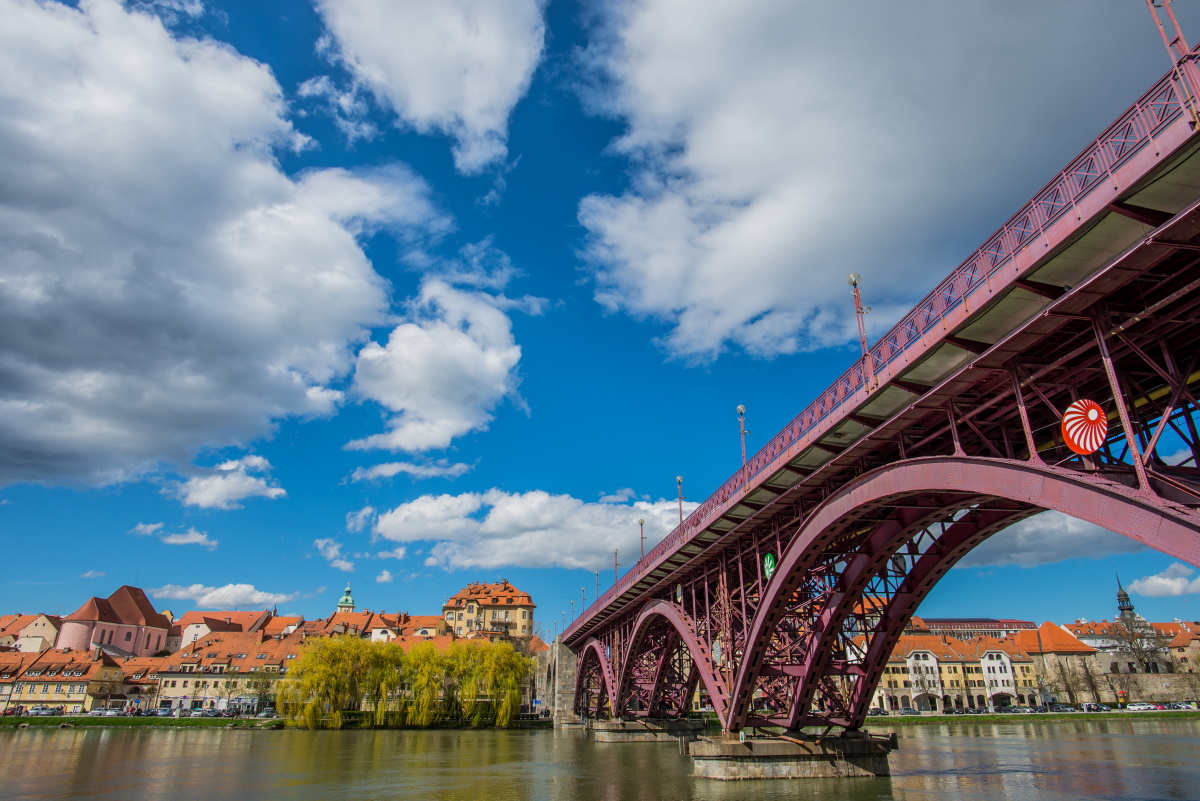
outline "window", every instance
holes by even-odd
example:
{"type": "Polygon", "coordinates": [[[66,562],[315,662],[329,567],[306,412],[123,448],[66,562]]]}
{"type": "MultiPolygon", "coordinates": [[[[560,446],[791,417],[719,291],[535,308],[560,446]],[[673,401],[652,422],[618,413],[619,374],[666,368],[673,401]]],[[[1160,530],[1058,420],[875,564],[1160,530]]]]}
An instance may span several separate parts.
{"type": "Polygon", "coordinates": [[[55,689],[55,693],[58,694],[62,693],[63,689],[63,685],[61,684],[56,684],[55,689]]]}
{"type": "Polygon", "coordinates": [[[41,687],[41,693],[47,693],[49,690],[49,685],[45,684],[44,683],[41,687]]]}
{"type": "Polygon", "coordinates": [[[521,619],[523,620],[527,620],[528,618],[528,611],[526,610],[522,610],[521,613],[521,619]]]}
{"type": "Polygon", "coordinates": [[[259,659],[266,659],[268,654],[262,653],[258,654],[257,654],[256,658],[259,659]]]}
{"type": "Polygon", "coordinates": [[[132,637],[132,632],[127,632],[126,631],[124,640],[127,642],[131,641],[132,637]]]}
{"type": "Polygon", "coordinates": [[[510,617],[510,613],[509,610],[505,610],[504,613],[504,620],[508,621],[510,617]]]}
{"type": "Polygon", "coordinates": [[[108,633],[107,644],[112,644],[112,641],[114,632],[110,630],[108,633]]]}
{"type": "Polygon", "coordinates": [[[188,687],[188,681],[186,680],[184,680],[182,684],[183,689],[188,687]]]}

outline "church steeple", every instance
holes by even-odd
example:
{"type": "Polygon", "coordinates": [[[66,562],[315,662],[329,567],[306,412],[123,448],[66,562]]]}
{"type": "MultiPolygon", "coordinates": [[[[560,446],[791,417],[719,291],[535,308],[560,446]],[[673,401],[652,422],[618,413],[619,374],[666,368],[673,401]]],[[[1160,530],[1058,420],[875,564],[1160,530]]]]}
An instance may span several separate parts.
{"type": "Polygon", "coordinates": [[[1122,587],[1118,574],[1117,576],[1118,590],[1117,597],[1118,617],[1123,620],[1128,619],[1135,618],[1134,607],[1127,592],[1122,587]]]}
{"type": "Polygon", "coordinates": [[[338,601],[337,611],[351,613],[355,611],[355,603],[351,594],[351,588],[348,582],[343,597],[338,601]]]}

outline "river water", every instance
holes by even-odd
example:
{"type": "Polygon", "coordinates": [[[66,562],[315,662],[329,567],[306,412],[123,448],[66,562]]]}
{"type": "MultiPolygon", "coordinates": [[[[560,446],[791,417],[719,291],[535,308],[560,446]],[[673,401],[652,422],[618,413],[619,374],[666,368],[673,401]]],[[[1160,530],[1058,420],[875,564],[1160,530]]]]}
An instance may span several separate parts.
{"type": "Polygon", "coordinates": [[[237,731],[218,729],[30,729],[0,732],[0,799],[73,798],[170,801],[268,799],[372,801],[376,799],[498,801],[581,801],[721,799],[845,799],[849,801],[1023,801],[1027,799],[1183,799],[1200,800],[1200,721],[1163,719],[1146,721],[1085,721],[1057,724],[970,725],[897,727],[901,748],[891,756],[892,777],[859,779],[721,782],[691,778],[691,761],[672,744],[597,744],[583,733],[540,731],[374,731],[355,732],[237,731]]]}

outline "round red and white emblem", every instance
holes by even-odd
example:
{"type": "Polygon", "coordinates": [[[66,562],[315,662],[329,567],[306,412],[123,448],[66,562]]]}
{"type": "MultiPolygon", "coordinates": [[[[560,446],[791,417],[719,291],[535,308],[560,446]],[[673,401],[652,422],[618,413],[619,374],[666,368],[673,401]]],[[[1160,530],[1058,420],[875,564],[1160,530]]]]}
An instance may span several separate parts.
{"type": "Polygon", "coordinates": [[[1062,431],[1064,439],[1069,448],[1076,453],[1083,455],[1094,453],[1103,443],[1107,435],[1108,427],[1107,418],[1102,408],[1094,401],[1082,399],[1074,402],[1068,407],[1062,418],[1062,431]]]}

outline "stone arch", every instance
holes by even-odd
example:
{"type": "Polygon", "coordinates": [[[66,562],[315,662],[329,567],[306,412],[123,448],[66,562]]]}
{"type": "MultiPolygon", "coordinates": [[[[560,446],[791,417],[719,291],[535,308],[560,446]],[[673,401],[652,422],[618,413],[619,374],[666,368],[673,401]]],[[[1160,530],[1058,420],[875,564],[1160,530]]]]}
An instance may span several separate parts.
{"type": "Polygon", "coordinates": [[[1096,524],[1191,563],[1200,562],[1200,516],[1188,509],[1100,477],[1045,465],[1008,460],[956,456],[916,459],[881,467],[840,488],[808,515],[780,559],[748,633],[744,654],[732,687],[729,717],[722,719],[728,730],[742,729],[748,717],[748,704],[777,626],[825,550],[854,526],[862,537],[856,551],[837,564],[840,580],[817,617],[810,621],[802,666],[792,666],[796,673],[794,703],[781,725],[803,725],[817,689],[830,692],[830,672],[856,670],[854,695],[835,716],[827,716],[819,722],[855,727],[860,725],[887,658],[909,617],[937,581],[963,556],[993,533],[1033,514],[1050,508],[1096,524]],[[832,647],[848,614],[862,602],[866,586],[895,558],[900,546],[936,523],[942,527],[936,551],[912,557],[899,591],[883,612],[866,651],[852,664],[835,664],[832,647]],[[863,528],[857,520],[887,509],[891,517],[863,528]]]}

